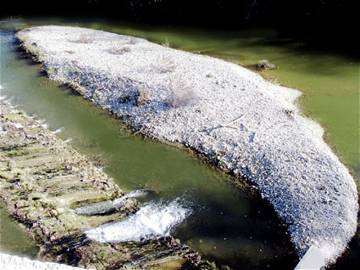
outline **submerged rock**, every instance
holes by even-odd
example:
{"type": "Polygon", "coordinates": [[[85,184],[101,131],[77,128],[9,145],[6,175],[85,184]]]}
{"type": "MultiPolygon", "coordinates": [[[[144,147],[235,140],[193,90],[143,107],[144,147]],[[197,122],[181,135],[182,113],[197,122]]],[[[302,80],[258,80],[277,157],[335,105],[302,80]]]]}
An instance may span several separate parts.
{"type": "Polygon", "coordinates": [[[269,70],[276,69],[276,65],[272,63],[271,64],[268,60],[264,59],[259,61],[258,61],[256,65],[256,69],[259,70],[269,70]]]}
{"type": "Polygon", "coordinates": [[[301,92],[270,83],[257,74],[237,65],[206,56],[192,54],[161,46],[142,39],[131,38],[136,42],[129,43],[129,37],[95,30],[73,27],[44,26],[31,28],[16,33],[24,48],[42,62],[50,78],[70,85],[86,98],[121,118],[130,126],[142,134],[165,142],[182,144],[207,157],[210,161],[236,176],[243,177],[257,186],[262,197],[270,202],[277,213],[288,226],[289,235],[300,257],[312,246],[320,249],[326,263],[333,262],[345,249],[351,238],[355,233],[357,224],[358,198],[356,186],[349,172],[323,140],[323,130],[318,124],[300,114],[295,102],[301,92]],[[115,55],[108,52],[112,48],[121,48],[122,45],[130,48],[126,53],[115,55]],[[76,43],[68,41],[78,39],[83,35],[92,36],[92,43],[76,43]],[[66,50],[73,50],[69,55],[66,50]],[[36,41],[37,47],[31,45],[36,41]]]}
{"type": "Polygon", "coordinates": [[[133,209],[137,202],[132,198],[136,198],[142,196],[146,194],[146,192],[141,190],[135,190],[113,200],[111,200],[100,202],[90,204],[74,209],[75,213],[79,215],[91,216],[94,215],[100,215],[112,213],[116,211],[118,211],[122,209],[133,209]]]}
{"type": "Polygon", "coordinates": [[[79,215],[83,215],[87,216],[98,215],[107,214],[115,212],[117,209],[117,207],[115,207],[112,201],[103,201],[105,202],[100,202],[87,205],[74,209],[75,213],[79,215]]]}

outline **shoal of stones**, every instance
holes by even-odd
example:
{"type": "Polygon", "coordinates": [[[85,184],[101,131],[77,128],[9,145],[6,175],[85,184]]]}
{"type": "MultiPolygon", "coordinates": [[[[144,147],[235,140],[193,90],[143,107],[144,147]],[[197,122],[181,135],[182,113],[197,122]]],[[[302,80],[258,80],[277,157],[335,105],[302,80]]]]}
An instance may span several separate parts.
{"type": "Polygon", "coordinates": [[[189,53],[158,45],[142,39],[100,31],[74,27],[45,26],[25,29],[16,34],[25,49],[40,61],[51,79],[70,85],[86,98],[119,117],[131,127],[144,135],[166,142],[184,145],[207,157],[209,161],[238,177],[244,178],[257,186],[262,197],[270,202],[277,213],[288,226],[290,238],[300,257],[312,246],[319,249],[327,263],[332,262],[343,253],[356,230],[358,206],[358,196],[355,182],[347,169],[323,140],[323,130],[318,124],[302,115],[294,102],[301,92],[268,82],[259,75],[240,66],[211,57],[189,53]]]}
{"type": "Polygon", "coordinates": [[[84,229],[92,228],[108,222],[119,221],[138,210],[139,204],[135,199],[129,199],[118,210],[100,215],[77,215],[74,209],[80,206],[89,205],[93,203],[109,201],[124,194],[111,178],[94,165],[84,156],[80,154],[50,131],[41,126],[39,122],[14,109],[4,103],[0,103],[0,196],[12,216],[20,222],[41,247],[39,256],[42,260],[55,261],[72,265],[100,269],[177,269],[183,265],[187,265],[200,269],[206,269],[208,264],[201,261],[199,255],[180,243],[172,237],[166,237],[156,240],[150,240],[139,243],[132,242],[112,244],[90,241],[83,233],[84,229]]]}

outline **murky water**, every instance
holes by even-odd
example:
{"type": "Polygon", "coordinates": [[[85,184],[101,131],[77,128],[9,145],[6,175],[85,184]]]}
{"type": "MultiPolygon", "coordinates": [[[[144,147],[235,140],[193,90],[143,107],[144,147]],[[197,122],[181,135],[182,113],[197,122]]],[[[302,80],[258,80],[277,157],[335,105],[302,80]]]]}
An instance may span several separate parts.
{"type": "MultiPolygon", "coordinates": [[[[145,188],[155,192],[150,200],[172,200],[179,197],[194,211],[174,232],[176,236],[196,249],[208,258],[238,269],[255,269],[274,268],[290,269],[296,264],[296,259],[284,233],[284,228],[276,218],[271,208],[250,192],[235,190],[227,176],[210,168],[183,150],[167,146],[132,135],[118,120],[113,119],[106,113],[99,110],[68,89],[59,87],[39,74],[38,66],[20,57],[14,50],[16,46],[11,43],[11,34],[3,32],[1,42],[1,82],[4,86],[2,93],[12,98],[12,103],[17,104],[28,113],[46,119],[51,129],[65,128],[58,135],[65,139],[72,138],[72,144],[83,153],[90,155],[104,164],[106,170],[123,189],[145,188]]],[[[15,27],[53,23],[85,26],[120,33],[142,36],[157,42],[186,50],[199,52],[224,58],[231,61],[247,65],[253,64],[264,57],[279,66],[278,70],[268,71],[263,75],[279,79],[281,83],[302,89],[306,95],[300,100],[304,110],[326,127],[328,139],[345,162],[358,177],[359,160],[358,107],[358,87],[359,63],[343,58],[324,54],[314,54],[300,50],[299,44],[270,44],[273,33],[268,31],[255,31],[236,33],[204,32],[193,30],[165,29],[134,26],[116,25],[105,22],[97,23],[78,23],[54,19],[48,20],[17,21],[15,27]]],[[[2,232],[15,225],[2,222],[2,232]]],[[[2,249],[12,251],[6,241],[2,241],[2,249]]],[[[23,238],[17,233],[19,250],[23,243],[23,238]]]]}
{"type": "Polygon", "coordinates": [[[10,253],[22,256],[35,257],[38,251],[38,249],[35,244],[35,242],[26,235],[23,228],[14,220],[11,218],[0,203],[0,249],[10,253]]]}

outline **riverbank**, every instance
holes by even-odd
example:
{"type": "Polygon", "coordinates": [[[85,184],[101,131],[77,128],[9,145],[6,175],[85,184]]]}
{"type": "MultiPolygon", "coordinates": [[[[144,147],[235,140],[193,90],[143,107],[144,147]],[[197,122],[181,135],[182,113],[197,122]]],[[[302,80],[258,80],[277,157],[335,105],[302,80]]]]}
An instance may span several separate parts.
{"type": "Polygon", "coordinates": [[[355,231],[356,226],[357,200],[356,187],[347,170],[339,161],[322,139],[322,129],[317,124],[300,116],[294,102],[298,92],[266,82],[259,76],[240,67],[212,58],[186,53],[163,47],[138,39],[97,31],[76,28],[54,27],[39,27],[22,31],[17,35],[24,43],[24,47],[44,63],[44,68],[51,78],[71,85],[87,98],[120,117],[132,127],[145,135],[164,141],[183,144],[206,156],[220,167],[238,176],[244,177],[257,185],[263,197],[270,201],[281,218],[288,224],[291,237],[300,257],[312,244],[322,250],[327,261],[332,261],[341,254],[355,231]]]}
{"type": "MultiPolygon", "coordinates": [[[[132,192],[125,194],[101,169],[97,167],[87,158],[81,155],[65,142],[61,140],[52,132],[46,129],[46,124],[29,117],[1,101],[0,122],[0,180],[1,187],[0,196],[11,215],[21,223],[40,247],[39,258],[46,261],[55,261],[72,265],[100,269],[117,269],[123,267],[142,267],[148,269],[155,267],[167,267],[171,269],[185,264],[197,267],[207,267],[207,263],[201,261],[200,256],[189,248],[170,236],[167,231],[155,231],[148,228],[144,225],[143,229],[148,233],[142,236],[142,240],[130,239],[119,242],[103,243],[89,236],[92,231],[100,230],[106,226],[120,224],[129,220],[143,209],[135,197],[142,194],[138,192],[132,192]]],[[[164,225],[169,230],[175,223],[169,218],[177,219],[176,212],[171,216],[167,216],[168,223],[164,225]]],[[[128,232],[113,232],[114,235],[125,233],[131,236],[128,232]]]]}

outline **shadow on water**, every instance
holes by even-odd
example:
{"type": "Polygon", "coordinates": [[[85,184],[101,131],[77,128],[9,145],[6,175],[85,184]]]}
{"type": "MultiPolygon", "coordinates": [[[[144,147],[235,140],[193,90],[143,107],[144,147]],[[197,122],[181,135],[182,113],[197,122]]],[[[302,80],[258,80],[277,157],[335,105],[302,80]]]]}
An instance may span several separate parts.
{"type": "MultiPolygon", "coordinates": [[[[82,95],[75,90],[66,84],[60,84],[59,83],[58,88],[66,93],[66,94],[74,96],[80,96],[82,95]]],[[[44,71],[40,71],[39,74],[42,77],[47,77],[47,73],[44,71]]]]}

